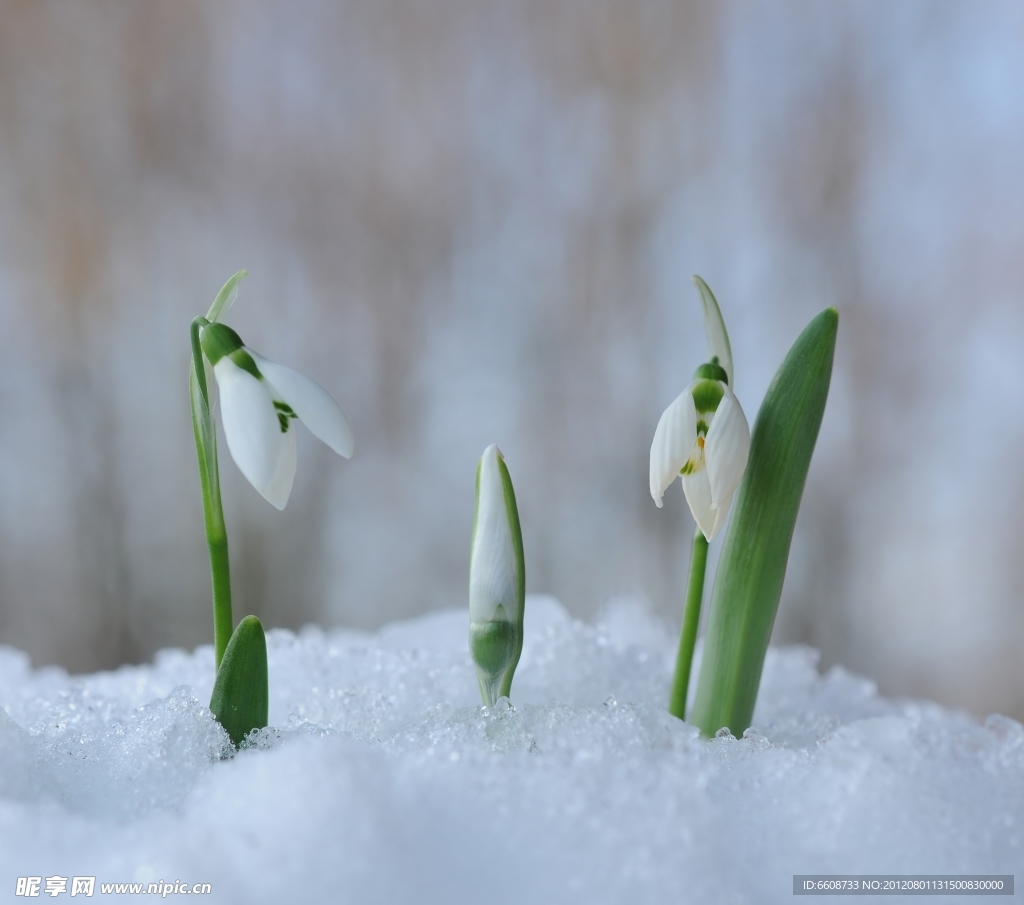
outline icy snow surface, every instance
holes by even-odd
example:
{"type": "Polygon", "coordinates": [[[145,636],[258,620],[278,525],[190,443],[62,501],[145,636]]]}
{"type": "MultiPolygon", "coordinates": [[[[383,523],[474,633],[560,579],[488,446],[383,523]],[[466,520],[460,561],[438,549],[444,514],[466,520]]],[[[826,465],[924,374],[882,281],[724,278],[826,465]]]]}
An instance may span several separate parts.
{"type": "Polygon", "coordinates": [[[0,647],[0,887],[13,899],[16,876],[95,876],[101,882],[176,880],[212,883],[211,901],[296,902],[791,902],[793,873],[1021,873],[1024,824],[1024,728],[997,715],[981,723],[932,703],[880,699],[871,683],[837,668],[819,677],[814,652],[803,647],[769,651],[754,727],[746,738],[705,740],[665,711],[675,641],[638,606],[621,602],[596,627],[575,621],[550,597],[527,600],[527,641],[513,687],[513,707],[481,708],[466,647],[466,611],[446,611],[367,632],[270,631],[271,726],[249,749],[227,759],[226,738],[205,709],[212,687],[212,649],[160,652],[154,664],[76,678],[54,669],[31,670],[24,654],[0,647]]]}

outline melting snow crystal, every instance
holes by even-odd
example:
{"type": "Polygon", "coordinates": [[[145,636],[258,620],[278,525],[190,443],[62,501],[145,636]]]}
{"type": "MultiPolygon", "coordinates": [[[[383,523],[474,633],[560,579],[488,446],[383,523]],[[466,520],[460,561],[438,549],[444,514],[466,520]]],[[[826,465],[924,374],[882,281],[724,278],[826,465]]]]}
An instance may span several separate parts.
{"type": "Polygon", "coordinates": [[[597,627],[573,621],[554,600],[534,597],[527,602],[526,644],[513,688],[515,706],[480,707],[466,643],[466,612],[440,612],[375,632],[270,631],[271,725],[232,759],[224,734],[205,708],[214,679],[211,649],[160,652],[153,665],[75,678],[54,669],[32,671],[24,654],[0,647],[0,885],[27,875],[97,876],[98,882],[179,880],[213,883],[213,901],[506,902],[790,902],[793,873],[1020,872],[1024,818],[1024,727],[1000,716],[983,723],[932,704],[880,699],[871,683],[837,668],[819,677],[813,650],[770,649],[753,729],[742,739],[699,740],[695,730],[665,713],[675,642],[639,607],[620,600],[597,627]]]}

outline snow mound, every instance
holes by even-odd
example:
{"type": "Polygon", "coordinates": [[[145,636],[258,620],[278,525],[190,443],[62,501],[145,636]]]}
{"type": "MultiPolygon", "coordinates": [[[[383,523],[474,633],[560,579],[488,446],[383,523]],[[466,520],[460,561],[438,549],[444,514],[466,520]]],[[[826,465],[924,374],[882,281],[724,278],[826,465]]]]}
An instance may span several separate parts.
{"type": "Polygon", "coordinates": [[[699,740],[696,730],[665,713],[675,641],[639,604],[619,600],[596,627],[575,621],[552,598],[530,597],[526,609],[527,639],[513,688],[513,706],[481,707],[466,647],[467,617],[463,610],[440,612],[369,632],[270,631],[271,725],[235,756],[206,708],[213,682],[212,650],[161,651],[153,664],[75,678],[53,668],[33,671],[24,653],[0,647],[0,885],[13,898],[17,876],[95,876],[100,883],[212,883],[210,901],[281,902],[790,902],[794,873],[1008,873],[1022,867],[1021,829],[1024,824],[1024,727],[996,715],[983,723],[927,702],[883,700],[871,683],[837,668],[820,676],[815,651],[805,648],[770,649],[753,727],[743,739],[699,740]]]}

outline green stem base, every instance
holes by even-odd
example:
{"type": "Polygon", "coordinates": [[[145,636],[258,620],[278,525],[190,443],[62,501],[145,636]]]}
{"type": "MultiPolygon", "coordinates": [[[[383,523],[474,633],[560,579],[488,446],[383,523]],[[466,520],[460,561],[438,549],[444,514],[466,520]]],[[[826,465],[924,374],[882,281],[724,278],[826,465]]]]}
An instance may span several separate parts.
{"type": "Polygon", "coordinates": [[[708,549],[709,543],[698,526],[694,532],[688,588],[675,671],[669,705],[669,712],[680,719],[685,719],[687,695],[694,649],[699,626],[704,587],[708,549]]]}

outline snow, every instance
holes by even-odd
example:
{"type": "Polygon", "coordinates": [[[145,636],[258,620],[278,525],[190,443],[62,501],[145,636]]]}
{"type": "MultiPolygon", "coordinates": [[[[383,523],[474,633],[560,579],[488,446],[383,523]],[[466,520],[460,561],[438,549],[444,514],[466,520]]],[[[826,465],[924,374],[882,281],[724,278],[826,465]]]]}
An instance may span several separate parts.
{"type": "Polygon", "coordinates": [[[97,883],[180,881],[212,883],[210,901],[283,902],[790,902],[794,873],[1012,873],[1021,869],[1024,816],[1024,727],[1000,715],[979,721],[927,702],[883,699],[870,682],[837,668],[819,676],[816,652],[806,648],[770,649],[753,728],[743,739],[700,740],[695,730],[664,712],[675,641],[639,604],[619,600],[596,626],[573,621],[553,598],[529,597],[526,609],[527,637],[509,705],[481,708],[466,645],[466,610],[444,611],[369,632],[270,631],[271,727],[232,758],[224,735],[205,707],[213,686],[212,649],[161,651],[153,664],[74,678],[54,668],[32,670],[24,653],[0,647],[0,884],[12,897],[17,876],[97,876],[97,883]]]}

